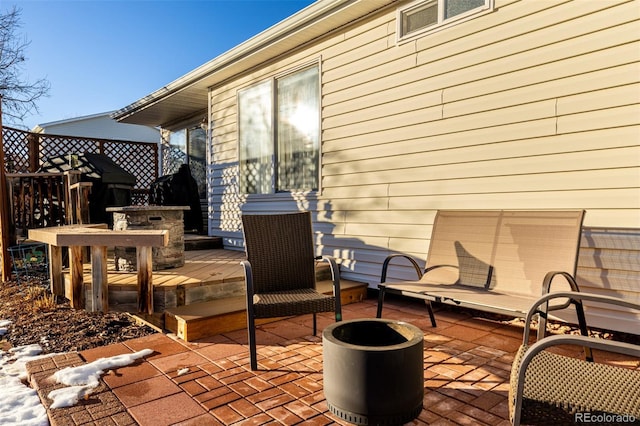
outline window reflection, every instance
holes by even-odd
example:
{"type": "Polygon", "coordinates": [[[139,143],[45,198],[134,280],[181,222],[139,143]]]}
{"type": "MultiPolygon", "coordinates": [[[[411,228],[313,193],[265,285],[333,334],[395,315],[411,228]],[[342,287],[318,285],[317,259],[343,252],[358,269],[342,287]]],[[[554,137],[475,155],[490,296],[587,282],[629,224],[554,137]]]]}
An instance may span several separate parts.
{"type": "Polygon", "coordinates": [[[319,71],[317,65],[276,79],[267,81],[238,92],[239,130],[240,190],[244,193],[255,193],[264,194],[282,191],[294,191],[317,190],[319,185],[320,110],[319,71]]]}
{"type": "Polygon", "coordinates": [[[182,164],[188,164],[192,175],[197,182],[199,198],[206,198],[206,131],[198,126],[186,129],[182,129],[175,131],[171,131],[168,138],[168,145],[163,148],[163,175],[176,174],[182,164]]]}

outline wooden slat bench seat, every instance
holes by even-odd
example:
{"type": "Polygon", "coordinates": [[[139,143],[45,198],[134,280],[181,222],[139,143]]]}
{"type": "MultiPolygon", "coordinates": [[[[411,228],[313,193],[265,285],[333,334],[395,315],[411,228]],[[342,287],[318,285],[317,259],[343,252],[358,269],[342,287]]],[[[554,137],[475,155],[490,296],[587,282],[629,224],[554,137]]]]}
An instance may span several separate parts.
{"type": "Polygon", "coordinates": [[[49,258],[51,286],[54,294],[64,295],[64,280],[62,274],[62,247],[69,247],[70,259],[70,269],[72,293],[71,306],[82,309],[85,305],[84,294],[82,247],[91,247],[92,301],[87,306],[90,311],[108,311],[107,248],[115,246],[136,247],[137,251],[138,276],[138,310],[144,313],[153,314],[152,269],[152,247],[162,247],[167,245],[169,240],[168,231],[164,230],[133,230],[117,231],[106,229],[106,225],[97,225],[92,227],[85,225],[70,225],[64,226],[35,229],[29,230],[29,239],[49,244],[49,258]]]}
{"type": "Polygon", "coordinates": [[[521,211],[499,210],[441,210],[436,213],[424,272],[416,260],[401,254],[390,255],[384,262],[379,287],[378,317],[381,317],[385,293],[393,293],[424,299],[427,303],[432,325],[437,326],[431,306],[432,301],[517,317],[524,317],[532,303],[543,294],[549,291],[553,278],[562,276],[572,290],[577,291],[575,276],[584,210],[543,210],[521,211]],[[386,282],[388,266],[399,256],[408,259],[414,267],[418,276],[417,281],[386,282]]]}

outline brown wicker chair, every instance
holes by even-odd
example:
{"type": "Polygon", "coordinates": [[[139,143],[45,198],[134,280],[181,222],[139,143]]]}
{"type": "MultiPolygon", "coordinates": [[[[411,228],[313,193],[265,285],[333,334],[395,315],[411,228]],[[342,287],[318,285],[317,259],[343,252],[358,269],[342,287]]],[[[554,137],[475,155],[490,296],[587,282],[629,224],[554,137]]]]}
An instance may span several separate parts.
{"type": "Polygon", "coordinates": [[[544,313],[540,308],[553,298],[565,298],[581,309],[581,301],[604,303],[640,310],[640,305],[617,298],[587,293],[569,292],[557,292],[540,297],[529,311],[525,320],[523,343],[516,354],[511,371],[509,403],[510,418],[514,425],[527,424],[551,425],[584,423],[601,424],[615,424],[622,423],[633,424],[640,419],[640,370],[600,363],[566,356],[545,349],[558,345],[575,345],[584,347],[588,355],[592,348],[640,358],[640,345],[576,335],[555,335],[545,337],[528,346],[531,318],[544,313]]]}
{"type": "Polygon", "coordinates": [[[243,215],[242,219],[245,247],[247,260],[242,262],[244,269],[247,286],[247,317],[251,364],[251,370],[257,370],[257,358],[255,324],[255,319],[291,316],[306,314],[313,314],[313,334],[317,333],[316,312],[335,312],[335,321],[341,321],[340,284],[339,271],[334,259],[329,256],[315,257],[310,212],[268,215],[243,215]],[[326,260],[330,264],[333,282],[333,295],[324,295],[315,290],[315,260],[326,260]]]}

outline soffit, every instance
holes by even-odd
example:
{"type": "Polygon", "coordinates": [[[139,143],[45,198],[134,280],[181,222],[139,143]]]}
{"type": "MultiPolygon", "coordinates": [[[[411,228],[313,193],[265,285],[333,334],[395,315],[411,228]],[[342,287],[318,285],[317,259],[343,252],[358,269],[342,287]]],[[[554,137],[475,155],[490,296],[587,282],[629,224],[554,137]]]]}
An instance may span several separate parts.
{"type": "Polygon", "coordinates": [[[279,56],[301,47],[317,38],[348,24],[394,2],[390,0],[320,0],[272,27],[188,73],[158,90],[115,112],[112,117],[121,122],[168,128],[188,117],[200,114],[207,110],[207,98],[208,88],[279,56]]]}

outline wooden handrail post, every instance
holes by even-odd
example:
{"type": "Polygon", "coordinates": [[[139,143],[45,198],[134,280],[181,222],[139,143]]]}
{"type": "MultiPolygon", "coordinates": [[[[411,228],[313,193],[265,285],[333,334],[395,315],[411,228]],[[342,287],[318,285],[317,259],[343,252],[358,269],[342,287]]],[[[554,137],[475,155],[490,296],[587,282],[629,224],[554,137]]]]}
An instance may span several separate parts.
{"type": "Polygon", "coordinates": [[[39,135],[35,133],[29,133],[27,136],[28,147],[29,157],[29,172],[34,173],[39,169],[39,135]]]}
{"type": "Polygon", "coordinates": [[[152,315],[154,311],[153,302],[152,257],[152,246],[140,246],[136,248],[138,289],[138,312],[145,313],[152,315]]]}
{"type": "Polygon", "coordinates": [[[0,274],[1,281],[5,281],[9,279],[11,275],[10,269],[11,265],[8,255],[8,248],[10,244],[9,227],[9,211],[10,205],[7,194],[7,185],[5,171],[5,162],[3,140],[2,115],[2,98],[0,95],[0,253],[1,257],[0,274]]]}
{"type": "Polygon", "coordinates": [[[85,299],[83,269],[83,246],[69,246],[69,258],[71,281],[72,285],[71,292],[71,298],[70,303],[72,307],[77,309],[85,307],[85,299]]]}

